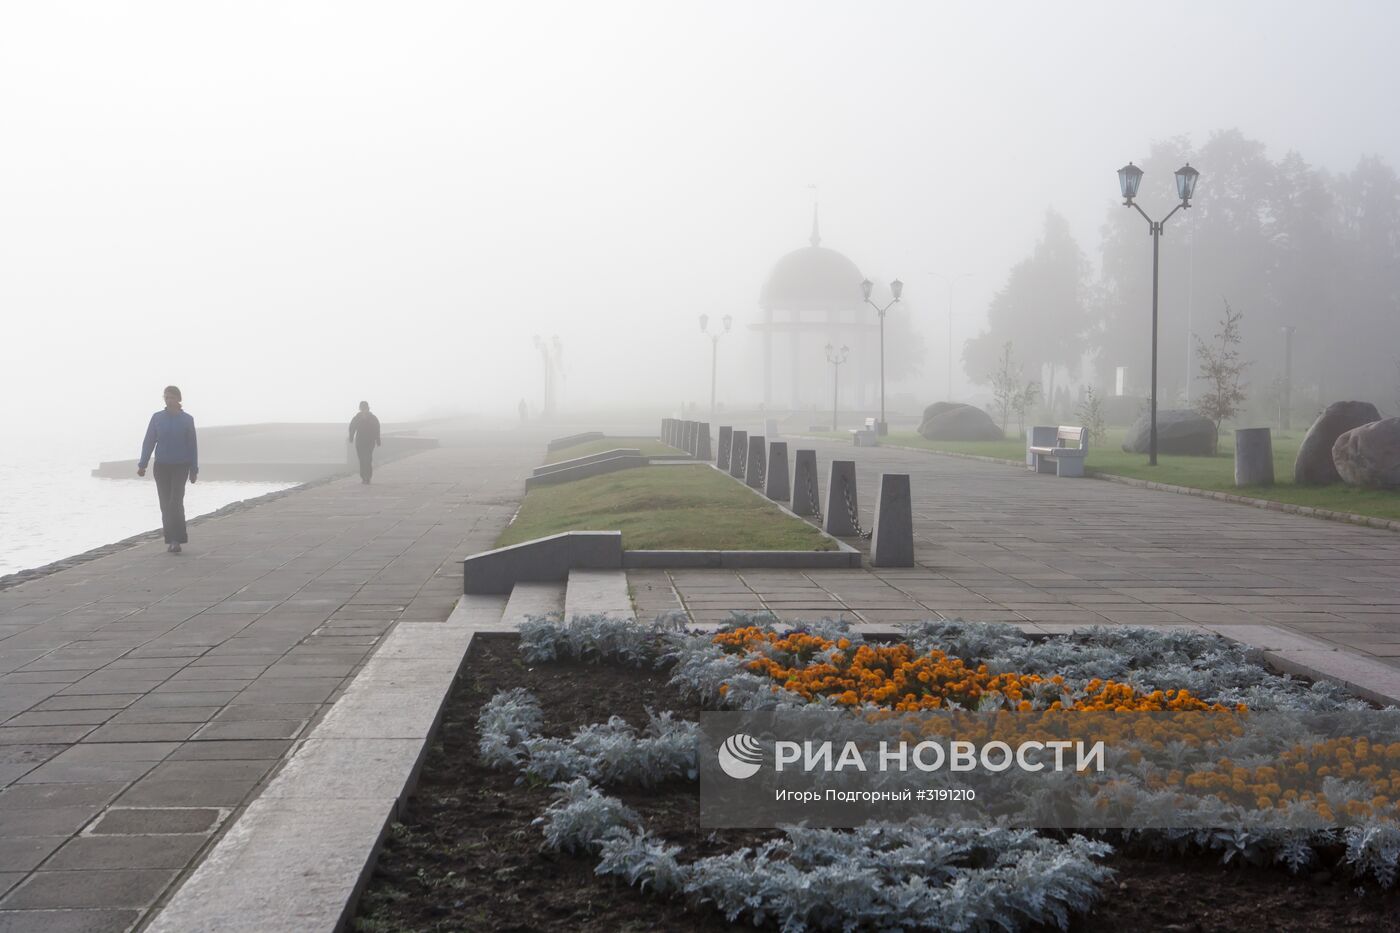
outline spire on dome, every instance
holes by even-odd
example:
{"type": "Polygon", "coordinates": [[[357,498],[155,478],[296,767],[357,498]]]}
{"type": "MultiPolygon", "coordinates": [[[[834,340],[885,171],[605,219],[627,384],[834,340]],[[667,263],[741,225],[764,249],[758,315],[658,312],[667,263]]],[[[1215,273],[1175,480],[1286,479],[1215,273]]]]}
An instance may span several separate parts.
{"type": "Polygon", "coordinates": [[[816,247],[820,245],[821,239],[819,232],[818,215],[818,206],[814,202],[812,232],[809,241],[812,247],[816,247]]]}

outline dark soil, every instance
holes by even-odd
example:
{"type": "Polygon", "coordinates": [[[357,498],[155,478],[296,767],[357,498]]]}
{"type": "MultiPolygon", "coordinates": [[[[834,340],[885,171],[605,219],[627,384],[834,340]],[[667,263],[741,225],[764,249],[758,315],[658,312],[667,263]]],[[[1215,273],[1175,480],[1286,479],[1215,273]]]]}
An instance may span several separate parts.
{"type": "MultiPolygon", "coordinates": [[[[384,847],[352,928],[361,933],[555,931],[610,933],[621,931],[711,931],[734,929],[713,912],[690,913],[676,900],[660,899],[593,874],[593,859],[545,853],[539,829],[530,824],[550,802],[548,787],[515,784],[515,775],[486,769],[477,764],[475,722],[479,706],[500,690],[523,685],[540,697],[549,734],[567,735],[580,726],[619,715],[636,725],[645,724],[647,708],[694,718],[700,710],[666,686],[666,675],[611,666],[564,664],[528,667],[519,656],[514,636],[477,636],[463,676],[445,709],[442,730],[427,760],[414,797],[384,847]]],[[[1296,878],[1280,870],[1218,864],[1214,857],[1168,857],[1119,851],[1107,861],[1117,872],[1097,910],[1077,921],[1072,929],[1095,933],[1242,930],[1257,931],[1400,930],[1400,896],[1369,890],[1359,894],[1348,876],[1327,872],[1296,878]]],[[[764,836],[739,831],[703,832],[697,827],[697,785],[679,782],[650,791],[623,792],[618,795],[640,813],[647,827],[694,856],[718,854],[761,841],[764,836]]]]}

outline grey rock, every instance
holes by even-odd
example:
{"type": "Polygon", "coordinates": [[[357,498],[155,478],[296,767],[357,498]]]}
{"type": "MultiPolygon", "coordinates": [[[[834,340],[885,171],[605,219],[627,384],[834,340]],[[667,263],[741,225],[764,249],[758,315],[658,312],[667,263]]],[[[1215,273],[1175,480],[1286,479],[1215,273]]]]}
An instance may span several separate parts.
{"type": "Polygon", "coordinates": [[[1400,417],[1374,421],[1352,429],[1338,437],[1333,449],[1334,465],[1346,484],[1370,488],[1387,489],[1400,489],[1400,417]]]}
{"type": "Polygon", "coordinates": [[[940,402],[926,407],[918,433],[927,440],[958,441],[998,440],[1005,439],[1002,430],[987,413],[971,405],[949,402],[940,402]]]}
{"type": "MultiPolygon", "coordinates": [[[[1212,422],[1194,409],[1160,410],[1157,415],[1158,441],[1157,449],[1159,454],[1211,456],[1216,450],[1216,429],[1212,422]]],[[[1148,453],[1150,442],[1150,416],[1144,415],[1128,429],[1122,449],[1132,453],[1148,453]]]]}
{"type": "Polygon", "coordinates": [[[1308,430],[1299,449],[1294,468],[1294,482],[1299,485],[1323,485],[1341,482],[1342,478],[1334,464],[1333,449],[1338,439],[1347,432],[1363,425],[1381,420],[1381,415],[1373,403],[1358,401],[1339,401],[1329,405],[1308,430]]]}

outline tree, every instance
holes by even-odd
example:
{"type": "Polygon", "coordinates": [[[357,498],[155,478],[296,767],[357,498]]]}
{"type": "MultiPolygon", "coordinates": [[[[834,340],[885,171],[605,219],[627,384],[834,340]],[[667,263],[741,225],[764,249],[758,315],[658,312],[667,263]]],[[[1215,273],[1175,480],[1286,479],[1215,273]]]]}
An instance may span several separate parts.
{"type": "Polygon", "coordinates": [[[1003,343],[1002,352],[997,368],[991,379],[995,407],[1000,413],[1001,431],[1005,435],[1011,413],[1016,413],[1023,434],[1026,413],[1039,395],[1040,387],[1038,381],[1024,381],[1020,365],[1014,361],[1012,340],[1003,343]]]}
{"type": "Polygon", "coordinates": [[[1024,436],[1026,417],[1027,413],[1040,396],[1040,383],[1032,380],[1025,383],[1023,387],[1014,395],[1011,406],[1018,419],[1018,433],[1024,436]]]}
{"type": "Polygon", "coordinates": [[[1084,353],[1084,336],[1089,323],[1089,263],[1072,236],[1066,219],[1051,209],[1045,215],[1042,235],[1031,255],[1011,268],[1006,283],[988,306],[988,328],[965,344],[963,353],[964,367],[975,382],[989,383],[997,371],[1000,349],[1013,338],[1029,349],[1027,363],[1033,373],[1048,372],[1049,386],[1046,396],[1054,400],[1056,373],[1060,368],[1077,375],[1084,353]]]}
{"type": "Polygon", "coordinates": [[[1219,433],[1222,423],[1237,414],[1246,398],[1245,388],[1240,379],[1250,363],[1242,359],[1240,352],[1241,337],[1240,324],[1242,313],[1234,311],[1226,300],[1224,314],[1212,345],[1197,337],[1197,347],[1201,378],[1206,381],[1209,390],[1197,400],[1196,409],[1215,424],[1215,452],[1218,452],[1219,433]]]}
{"type": "Polygon", "coordinates": [[[1101,398],[1092,386],[1087,386],[1084,390],[1076,411],[1076,416],[1085,429],[1087,443],[1096,444],[1104,441],[1106,434],[1106,417],[1101,398]]]}

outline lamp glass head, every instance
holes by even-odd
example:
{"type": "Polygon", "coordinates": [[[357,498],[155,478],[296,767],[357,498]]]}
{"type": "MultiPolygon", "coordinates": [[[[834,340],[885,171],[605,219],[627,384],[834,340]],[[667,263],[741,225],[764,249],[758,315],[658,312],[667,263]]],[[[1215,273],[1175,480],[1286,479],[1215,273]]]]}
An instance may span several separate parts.
{"type": "Polygon", "coordinates": [[[873,288],[873,283],[868,279],[864,279],[861,284],[861,288],[865,299],[869,300],[871,296],[873,288]]]}
{"type": "Polygon", "coordinates": [[[1194,195],[1194,190],[1200,173],[1190,166],[1189,162],[1175,172],[1178,194],[1183,202],[1188,202],[1194,195]]]}
{"type": "Polygon", "coordinates": [[[902,294],[903,284],[899,279],[895,279],[890,284],[890,289],[895,301],[900,301],[902,294]]]}
{"type": "Polygon", "coordinates": [[[727,333],[731,328],[733,320],[732,315],[726,314],[722,319],[724,329],[727,333]]]}
{"type": "Polygon", "coordinates": [[[1121,192],[1124,199],[1130,201],[1137,196],[1141,180],[1143,176],[1143,171],[1131,162],[1118,171],[1121,192]]]}
{"type": "Polygon", "coordinates": [[[701,314],[699,317],[699,325],[702,332],[707,331],[708,321],[709,319],[707,314],[701,314]]]}

